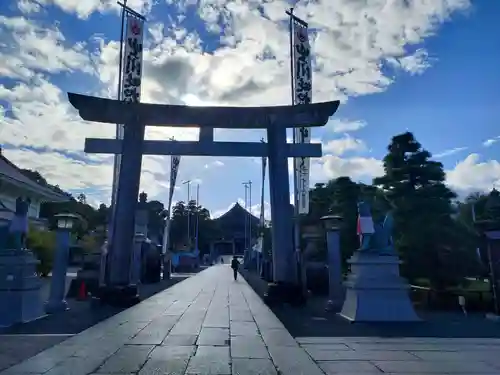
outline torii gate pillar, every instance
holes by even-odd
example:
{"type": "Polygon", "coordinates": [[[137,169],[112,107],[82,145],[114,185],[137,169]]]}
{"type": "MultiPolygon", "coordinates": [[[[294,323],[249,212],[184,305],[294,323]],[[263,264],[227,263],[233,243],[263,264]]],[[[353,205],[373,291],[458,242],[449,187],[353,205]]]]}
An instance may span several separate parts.
{"type": "Polygon", "coordinates": [[[286,142],[286,127],[267,127],[269,178],[272,230],[272,248],[273,270],[273,279],[275,283],[297,284],[297,265],[295,259],[295,253],[293,243],[293,219],[290,208],[290,193],[288,167],[288,159],[285,148],[286,142]]]}

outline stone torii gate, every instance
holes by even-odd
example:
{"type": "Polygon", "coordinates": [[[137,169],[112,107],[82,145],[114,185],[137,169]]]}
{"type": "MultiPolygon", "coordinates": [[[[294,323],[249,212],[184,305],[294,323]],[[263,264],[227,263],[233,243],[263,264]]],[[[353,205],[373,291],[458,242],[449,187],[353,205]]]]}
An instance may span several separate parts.
{"type": "Polygon", "coordinates": [[[121,154],[122,158],[116,199],[115,222],[110,241],[108,272],[106,280],[108,295],[113,295],[113,300],[124,301],[137,298],[137,287],[130,282],[130,274],[134,235],[135,216],[143,155],[157,155],[263,157],[268,157],[271,208],[274,281],[280,285],[297,284],[297,271],[293,243],[288,164],[288,157],[322,157],[321,144],[288,144],[286,140],[286,128],[323,126],[339,107],[339,101],[335,101],[304,105],[260,107],[196,107],[139,103],[126,103],[121,101],[69,93],[69,101],[78,110],[82,120],[113,124],[124,124],[124,140],[88,138],[85,143],[85,153],[121,154]],[[166,141],[144,140],[145,126],[200,127],[200,141],[166,141]],[[214,142],[214,128],[245,129],[267,129],[267,143],[257,142],[214,142]]]}

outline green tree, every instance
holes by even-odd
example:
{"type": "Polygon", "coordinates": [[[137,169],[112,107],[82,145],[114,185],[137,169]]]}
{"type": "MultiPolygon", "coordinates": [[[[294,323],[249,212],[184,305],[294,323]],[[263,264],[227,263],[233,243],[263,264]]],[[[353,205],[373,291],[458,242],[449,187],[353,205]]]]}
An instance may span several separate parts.
{"type": "MultiPolygon", "coordinates": [[[[331,180],[326,183],[316,184],[310,193],[310,213],[304,218],[303,223],[308,225],[315,224],[322,226],[320,218],[327,215],[336,214],[343,216],[343,224],[341,230],[341,249],[344,269],[346,266],[346,261],[359,246],[359,240],[356,234],[357,214],[357,203],[360,197],[362,189],[362,185],[354,182],[348,177],[341,177],[331,180]]],[[[318,244],[318,250],[325,254],[318,254],[314,257],[321,259],[326,259],[326,242],[321,240],[318,244]]]]}
{"type": "Polygon", "coordinates": [[[147,201],[146,205],[148,212],[148,232],[153,236],[159,236],[163,233],[165,224],[165,208],[163,204],[157,200],[147,201]]]}
{"type": "Polygon", "coordinates": [[[210,242],[220,237],[220,231],[215,221],[211,220],[209,211],[201,205],[197,206],[196,201],[192,200],[186,205],[183,201],[177,202],[172,208],[172,220],[170,228],[170,241],[171,247],[175,247],[179,245],[187,244],[188,226],[188,216],[189,214],[190,233],[192,242],[191,246],[194,246],[196,230],[196,218],[199,217],[198,226],[198,246],[202,254],[209,252],[210,242]]]}
{"type": "Polygon", "coordinates": [[[473,249],[460,243],[457,223],[453,218],[454,210],[451,202],[456,196],[445,184],[445,174],[441,163],[431,160],[431,154],[423,148],[411,133],[407,132],[393,137],[388,149],[388,153],[383,160],[384,164],[384,176],[374,179],[374,185],[381,187],[394,209],[395,227],[394,235],[398,249],[404,262],[403,271],[409,279],[428,278],[435,287],[441,288],[461,281],[468,271],[468,265],[473,249]]]}
{"type": "Polygon", "coordinates": [[[85,204],[83,205],[87,204],[87,199],[85,194],[84,193],[80,193],[77,198],[77,201],[81,204],[85,204]]]}

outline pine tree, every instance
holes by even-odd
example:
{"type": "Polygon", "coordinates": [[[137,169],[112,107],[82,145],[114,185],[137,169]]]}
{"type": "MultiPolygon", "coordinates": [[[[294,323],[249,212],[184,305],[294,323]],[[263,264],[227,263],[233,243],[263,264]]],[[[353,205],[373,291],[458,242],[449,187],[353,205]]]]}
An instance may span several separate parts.
{"type": "Polygon", "coordinates": [[[460,259],[457,259],[457,253],[460,249],[457,239],[455,222],[452,217],[453,211],[452,200],[457,196],[445,184],[445,174],[442,163],[431,160],[431,154],[425,150],[410,131],[393,137],[388,149],[388,153],[384,159],[384,176],[374,179],[374,185],[381,186],[394,208],[395,228],[394,237],[399,251],[404,261],[403,271],[407,277],[414,279],[419,277],[428,278],[435,286],[440,287],[458,281],[465,271],[460,259]]]}

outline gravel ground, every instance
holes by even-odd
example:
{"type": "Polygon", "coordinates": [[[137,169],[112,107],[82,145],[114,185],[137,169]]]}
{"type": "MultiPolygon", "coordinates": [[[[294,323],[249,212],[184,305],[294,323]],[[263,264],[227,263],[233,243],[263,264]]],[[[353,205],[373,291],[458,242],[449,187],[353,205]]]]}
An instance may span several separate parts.
{"type": "MultiPolygon", "coordinates": [[[[483,314],[469,314],[466,318],[462,313],[456,312],[418,311],[419,315],[425,321],[417,323],[350,323],[336,314],[325,311],[326,297],[309,297],[306,307],[279,306],[271,309],[294,337],[430,337],[457,338],[461,337],[468,338],[500,338],[500,324],[485,318],[483,314]]],[[[261,279],[258,275],[242,270],[243,276],[258,295],[262,298],[267,288],[267,283],[261,279]]]]}

